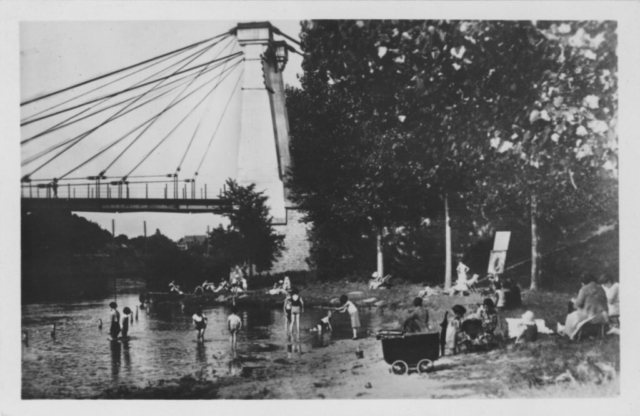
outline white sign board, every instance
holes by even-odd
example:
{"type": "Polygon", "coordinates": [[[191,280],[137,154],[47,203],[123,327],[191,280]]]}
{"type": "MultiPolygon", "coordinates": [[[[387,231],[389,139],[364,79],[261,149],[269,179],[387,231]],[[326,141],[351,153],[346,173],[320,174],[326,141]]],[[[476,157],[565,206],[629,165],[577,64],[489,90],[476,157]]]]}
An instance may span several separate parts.
{"type": "Polygon", "coordinates": [[[507,251],[509,243],[510,237],[511,232],[507,231],[498,231],[495,235],[493,251],[507,251]]]}

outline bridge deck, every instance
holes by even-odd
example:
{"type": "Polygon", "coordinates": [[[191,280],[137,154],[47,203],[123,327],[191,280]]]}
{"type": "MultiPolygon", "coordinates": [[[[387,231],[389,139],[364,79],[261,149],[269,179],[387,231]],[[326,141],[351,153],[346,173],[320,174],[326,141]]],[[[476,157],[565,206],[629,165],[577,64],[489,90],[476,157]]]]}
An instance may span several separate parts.
{"type": "Polygon", "coordinates": [[[156,212],[179,213],[214,213],[219,214],[232,211],[231,201],[223,199],[148,199],[144,198],[136,199],[119,199],[111,198],[107,199],[89,198],[26,198],[22,197],[21,201],[22,211],[47,210],[61,210],[81,212],[112,212],[116,213],[135,212],[156,212]]]}

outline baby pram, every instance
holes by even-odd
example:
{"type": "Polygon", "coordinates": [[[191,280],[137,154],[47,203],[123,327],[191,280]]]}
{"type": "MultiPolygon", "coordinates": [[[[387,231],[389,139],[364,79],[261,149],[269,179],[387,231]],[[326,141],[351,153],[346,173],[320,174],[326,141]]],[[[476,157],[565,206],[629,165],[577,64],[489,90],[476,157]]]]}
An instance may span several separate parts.
{"type": "Polygon", "coordinates": [[[440,356],[440,333],[406,334],[401,331],[378,331],[377,337],[382,343],[383,355],[385,362],[391,365],[391,370],[394,374],[401,375],[406,374],[411,370],[415,370],[419,373],[427,373],[434,370],[434,363],[440,356]]]}

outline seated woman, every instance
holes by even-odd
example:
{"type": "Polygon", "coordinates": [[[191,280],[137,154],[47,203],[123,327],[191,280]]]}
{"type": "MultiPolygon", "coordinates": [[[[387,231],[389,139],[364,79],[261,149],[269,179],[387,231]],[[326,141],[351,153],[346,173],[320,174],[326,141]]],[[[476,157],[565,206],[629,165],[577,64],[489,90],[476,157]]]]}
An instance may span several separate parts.
{"type": "Polygon", "coordinates": [[[273,288],[268,291],[268,294],[273,295],[277,295],[282,294],[287,292],[283,290],[283,281],[281,280],[274,284],[273,288]]]}
{"type": "Polygon", "coordinates": [[[593,324],[606,324],[608,321],[608,312],[607,297],[603,288],[595,282],[595,279],[592,274],[588,273],[583,275],[581,280],[582,286],[577,297],[574,302],[575,310],[567,315],[566,321],[564,327],[559,326],[559,333],[566,335],[573,340],[578,334],[583,325],[588,323],[593,324]]]}
{"type": "Polygon", "coordinates": [[[425,333],[429,331],[429,315],[427,311],[423,308],[423,299],[420,297],[416,297],[413,302],[414,307],[409,313],[403,324],[403,330],[408,333],[425,333]]]}
{"type": "Polygon", "coordinates": [[[619,304],[619,283],[615,282],[613,278],[609,274],[605,273],[600,280],[601,285],[605,292],[607,299],[609,319],[610,324],[615,326],[619,326],[620,307],[619,304]]]}
{"type": "Polygon", "coordinates": [[[459,345],[467,340],[466,334],[462,330],[462,324],[467,310],[461,305],[454,305],[452,309],[454,316],[446,327],[446,349],[451,354],[457,354],[459,345]]]}
{"type": "Polygon", "coordinates": [[[483,334],[482,337],[484,341],[490,341],[494,338],[496,329],[498,328],[498,317],[497,312],[495,308],[494,302],[489,298],[485,298],[482,306],[478,311],[477,316],[482,323],[483,334]]]}

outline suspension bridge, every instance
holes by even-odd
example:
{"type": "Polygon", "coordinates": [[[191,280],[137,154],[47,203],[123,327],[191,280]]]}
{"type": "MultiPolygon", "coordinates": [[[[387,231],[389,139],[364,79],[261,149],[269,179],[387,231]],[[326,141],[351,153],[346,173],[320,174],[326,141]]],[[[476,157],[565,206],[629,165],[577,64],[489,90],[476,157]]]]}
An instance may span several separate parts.
{"type": "Polygon", "coordinates": [[[289,52],[298,52],[295,46],[298,42],[267,22],[241,23],[218,35],[75,84],[21,102],[21,201],[23,211],[58,209],[81,212],[131,212],[224,213],[234,208],[219,190],[212,189],[203,172],[211,167],[226,125],[238,124],[236,181],[244,185],[252,183],[267,195],[269,208],[276,224],[286,224],[289,205],[285,184],[285,175],[290,164],[288,127],[282,73],[286,66],[289,52]],[[239,106],[239,116],[234,119],[229,110],[234,105],[239,106]]]}

